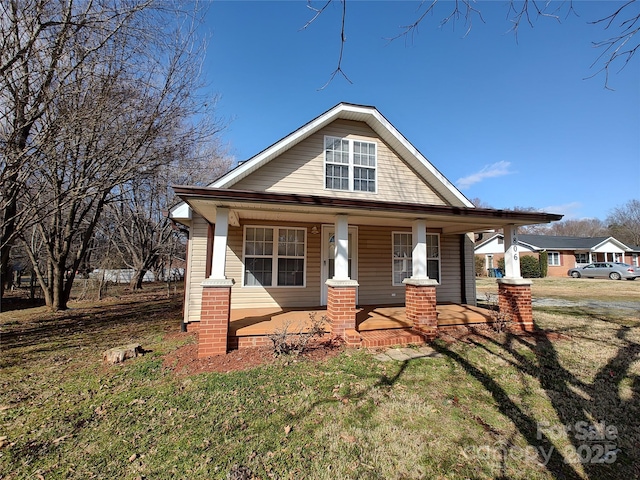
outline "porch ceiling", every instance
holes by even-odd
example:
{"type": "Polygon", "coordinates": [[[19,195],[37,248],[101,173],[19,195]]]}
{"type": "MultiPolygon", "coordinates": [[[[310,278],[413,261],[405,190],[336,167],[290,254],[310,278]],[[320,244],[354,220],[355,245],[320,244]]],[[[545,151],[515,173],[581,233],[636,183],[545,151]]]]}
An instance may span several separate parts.
{"type": "Polygon", "coordinates": [[[349,225],[374,225],[407,226],[415,219],[424,219],[430,229],[439,229],[444,233],[464,233],[499,228],[508,225],[525,225],[547,223],[561,219],[562,215],[534,212],[522,212],[502,210],[414,204],[353,199],[341,199],[332,197],[288,194],[182,186],[174,186],[176,193],[196,211],[210,222],[215,223],[216,207],[226,207],[236,214],[239,220],[259,220],[313,223],[333,223],[337,214],[349,214],[349,225]]]}

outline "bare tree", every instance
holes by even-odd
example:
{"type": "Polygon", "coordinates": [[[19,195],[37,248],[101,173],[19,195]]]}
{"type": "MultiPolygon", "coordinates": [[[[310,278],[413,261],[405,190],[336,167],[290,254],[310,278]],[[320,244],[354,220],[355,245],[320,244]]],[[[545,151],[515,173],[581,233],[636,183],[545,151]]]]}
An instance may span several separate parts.
{"type": "MultiPolygon", "coordinates": [[[[593,42],[593,46],[601,50],[591,67],[597,70],[591,77],[602,73],[605,77],[604,86],[609,89],[609,75],[612,70],[622,70],[633,58],[640,47],[640,42],[636,36],[640,29],[640,5],[634,0],[630,0],[621,5],[615,5],[611,14],[603,18],[597,18],[587,22],[592,25],[604,25],[606,30],[611,33],[611,37],[593,42]]],[[[448,24],[456,25],[461,22],[466,36],[470,33],[475,21],[484,22],[478,2],[474,0],[461,0],[449,1],[429,0],[420,3],[415,20],[401,27],[399,32],[388,39],[391,41],[402,38],[413,38],[420,26],[429,23],[434,16],[437,20],[435,22],[438,28],[448,24]]],[[[573,15],[578,16],[573,0],[554,2],[543,0],[508,0],[507,5],[507,19],[510,23],[510,29],[517,40],[520,27],[526,25],[533,28],[536,21],[541,18],[561,22],[563,18],[573,15]]],[[[314,6],[313,0],[307,0],[307,6],[312,12],[312,16],[302,29],[308,28],[332,3],[341,2],[340,15],[340,45],[337,65],[322,90],[339,74],[351,83],[344,70],[343,63],[346,41],[347,0],[320,0],[320,7],[314,6]]]]}
{"type": "Polygon", "coordinates": [[[585,237],[597,237],[610,235],[604,221],[594,218],[588,219],[570,219],[550,224],[528,226],[521,229],[521,233],[545,235],[558,236],[585,237]]]}
{"type": "Polygon", "coordinates": [[[607,217],[606,222],[612,235],[624,243],[629,246],[640,246],[640,200],[636,199],[632,199],[622,206],[614,208],[607,217]]]}
{"type": "MultiPolygon", "coordinates": [[[[15,91],[24,83],[43,86],[39,89],[27,88],[5,101],[13,107],[30,104],[30,122],[22,142],[7,162],[28,162],[30,175],[22,181],[15,203],[18,212],[13,218],[27,218],[31,229],[11,232],[14,238],[18,233],[31,259],[47,303],[54,310],[66,308],[75,275],[87,255],[99,219],[106,206],[118,198],[118,187],[141,175],[149,175],[173,159],[181,158],[216,133],[217,128],[197,97],[201,51],[193,41],[194,25],[189,17],[181,17],[165,3],[108,1],[80,3],[34,0],[17,3],[13,11],[15,28],[20,30],[18,45],[25,53],[3,56],[3,67],[12,74],[9,91],[15,91]],[[34,42],[45,51],[20,43],[25,38],[35,38],[34,42]],[[52,25],[46,38],[39,38],[43,25],[52,25]],[[45,256],[44,262],[32,246],[40,243],[45,256]],[[202,122],[192,121],[197,114],[202,122]]],[[[8,125],[17,115],[3,119],[8,125]]]]}
{"type": "Polygon", "coordinates": [[[130,285],[132,289],[141,289],[146,272],[154,270],[157,276],[184,246],[180,241],[181,233],[167,216],[167,212],[176,199],[169,185],[178,181],[182,183],[195,183],[206,172],[210,180],[226,172],[232,163],[229,159],[222,156],[214,149],[208,149],[203,158],[182,158],[180,162],[174,162],[157,170],[151,175],[144,175],[130,180],[119,188],[118,201],[108,204],[102,230],[106,232],[124,265],[134,270],[130,285]]]}
{"type": "Polygon", "coordinates": [[[96,53],[113,46],[114,38],[130,27],[140,13],[149,8],[151,0],[136,2],[127,0],[122,2],[71,2],[51,0],[13,0],[0,3],[0,249],[0,269],[4,279],[7,274],[9,254],[18,233],[32,224],[20,201],[25,189],[25,184],[34,168],[34,154],[51,134],[52,123],[47,118],[53,104],[79,85],[75,70],[95,58],[96,53]]]}
{"type": "Polygon", "coordinates": [[[595,218],[590,218],[588,219],[570,219],[550,224],[547,231],[549,235],[562,236],[587,237],[595,237],[608,236],[609,234],[606,225],[602,220],[595,218]]]}
{"type": "Polygon", "coordinates": [[[480,198],[476,197],[470,199],[471,202],[475,207],[480,208],[491,208],[493,207],[480,198]]]}

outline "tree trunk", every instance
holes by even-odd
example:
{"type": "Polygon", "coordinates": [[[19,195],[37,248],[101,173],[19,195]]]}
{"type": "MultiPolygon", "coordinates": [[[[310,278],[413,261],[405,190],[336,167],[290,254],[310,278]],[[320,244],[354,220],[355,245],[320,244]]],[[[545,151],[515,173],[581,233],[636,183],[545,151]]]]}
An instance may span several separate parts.
{"type": "Polygon", "coordinates": [[[53,272],[53,277],[50,281],[51,285],[51,304],[48,304],[52,311],[67,310],[68,297],[65,285],[65,269],[59,265],[54,265],[53,272]]]}
{"type": "Polygon", "coordinates": [[[146,269],[136,269],[130,283],[130,288],[133,290],[138,290],[142,289],[142,285],[144,278],[145,275],[147,271],[146,269]]]}

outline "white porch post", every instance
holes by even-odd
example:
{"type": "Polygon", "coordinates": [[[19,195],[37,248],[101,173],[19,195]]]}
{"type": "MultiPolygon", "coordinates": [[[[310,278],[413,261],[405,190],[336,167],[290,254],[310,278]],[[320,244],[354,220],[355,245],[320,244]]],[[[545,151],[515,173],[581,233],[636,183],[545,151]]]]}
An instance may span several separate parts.
{"type": "Polygon", "coordinates": [[[348,215],[336,215],[335,222],[335,263],[334,280],[349,280],[348,263],[349,242],[348,231],[348,215]]]}
{"type": "Polygon", "coordinates": [[[198,342],[198,357],[203,358],[208,356],[226,354],[229,346],[229,326],[231,306],[231,290],[234,283],[234,279],[227,279],[225,275],[226,252],[230,212],[227,207],[217,207],[213,243],[211,275],[201,283],[202,289],[202,302],[198,342]]]}
{"type": "Polygon", "coordinates": [[[332,335],[345,339],[346,345],[359,346],[362,339],[356,330],[356,313],[357,281],[350,279],[348,266],[349,246],[348,215],[340,214],[335,217],[334,239],[335,243],[334,270],[334,278],[326,280],[327,290],[327,315],[332,326],[332,335]]]}
{"type": "Polygon", "coordinates": [[[518,244],[517,227],[514,225],[508,225],[504,227],[505,267],[505,277],[508,278],[521,279],[520,260],[520,256],[518,250],[518,244]]]}
{"type": "Polygon", "coordinates": [[[414,220],[412,224],[412,237],[413,241],[412,260],[412,279],[427,279],[427,260],[426,227],[426,220],[414,220]]]}
{"type": "Polygon", "coordinates": [[[227,208],[218,207],[216,210],[216,217],[214,235],[212,261],[211,273],[210,278],[220,280],[226,279],[225,273],[226,255],[227,240],[228,236],[229,216],[229,209],[227,208]]]}

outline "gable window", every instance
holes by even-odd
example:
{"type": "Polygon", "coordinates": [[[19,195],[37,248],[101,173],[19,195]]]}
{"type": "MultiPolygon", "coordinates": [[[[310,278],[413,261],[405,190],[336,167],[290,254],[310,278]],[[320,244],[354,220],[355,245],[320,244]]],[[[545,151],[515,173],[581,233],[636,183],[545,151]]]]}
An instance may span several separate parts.
{"type": "Polygon", "coordinates": [[[548,265],[551,266],[559,266],[561,265],[560,260],[560,256],[559,252],[548,252],[548,265]]]}
{"type": "Polygon", "coordinates": [[[335,190],[376,192],[376,180],[377,156],[376,143],[328,136],[325,139],[325,188],[335,190]]]}
{"type": "MultiPolygon", "coordinates": [[[[412,259],[413,242],[412,237],[412,233],[396,232],[392,233],[393,241],[393,286],[403,286],[402,281],[406,278],[410,278],[413,272],[412,259]]],[[[427,234],[427,274],[430,279],[434,279],[440,282],[440,263],[439,234],[427,234]]]]}
{"type": "Polygon", "coordinates": [[[245,231],[244,254],[244,286],[304,286],[305,276],[305,256],[306,230],[297,228],[271,227],[254,227],[246,226],[245,231]]]}

